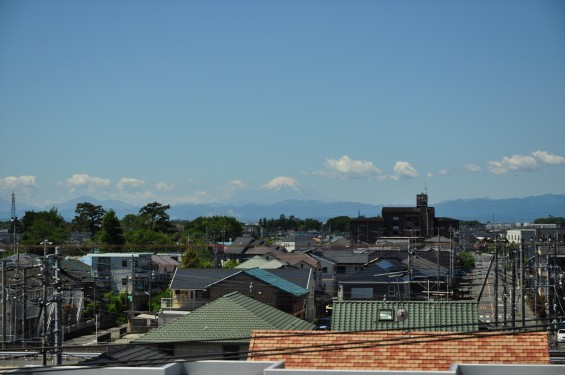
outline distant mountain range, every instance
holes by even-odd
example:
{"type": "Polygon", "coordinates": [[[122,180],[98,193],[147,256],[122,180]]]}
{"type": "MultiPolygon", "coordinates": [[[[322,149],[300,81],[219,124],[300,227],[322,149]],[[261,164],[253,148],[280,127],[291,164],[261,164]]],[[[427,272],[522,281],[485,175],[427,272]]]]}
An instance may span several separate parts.
{"type": "MultiPolygon", "coordinates": [[[[352,202],[328,202],[317,200],[309,200],[287,199],[277,203],[267,204],[250,203],[246,204],[186,204],[172,205],[168,213],[172,219],[192,220],[200,216],[227,216],[234,217],[243,222],[255,222],[262,218],[277,218],[284,214],[287,217],[292,216],[302,219],[310,218],[325,221],[330,218],[338,216],[356,217],[360,215],[367,217],[375,217],[380,215],[383,205],[375,205],[352,202]]],[[[462,220],[476,220],[480,222],[502,222],[507,223],[530,222],[537,218],[545,218],[549,216],[565,217],[565,195],[548,194],[521,198],[495,199],[483,198],[452,200],[429,205],[435,208],[436,217],[447,217],[462,220]]],[[[63,217],[70,221],[75,215],[75,210],[77,203],[87,202],[101,206],[105,209],[113,209],[120,218],[128,214],[137,214],[142,206],[136,206],[120,201],[113,200],[101,201],[91,197],[84,196],[59,204],[55,206],[63,217]]],[[[0,220],[9,220],[10,215],[11,201],[0,199],[0,220]]],[[[23,216],[26,211],[42,211],[46,208],[17,205],[16,210],[19,217],[23,216]]],[[[390,207],[408,207],[405,205],[386,205],[390,207]]]]}

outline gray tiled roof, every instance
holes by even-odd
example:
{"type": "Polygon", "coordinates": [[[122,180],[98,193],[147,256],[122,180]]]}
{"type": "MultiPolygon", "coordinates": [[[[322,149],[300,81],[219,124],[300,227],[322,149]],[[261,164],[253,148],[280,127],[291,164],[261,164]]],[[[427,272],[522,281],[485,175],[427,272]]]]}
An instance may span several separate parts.
{"type": "Polygon", "coordinates": [[[202,268],[177,268],[170,285],[170,289],[183,289],[202,290],[208,288],[209,286],[243,271],[244,270],[238,269],[203,268],[202,268]]]}
{"type": "Polygon", "coordinates": [[[477,302],[473,301],[336,301],[333,305],[332,330],[343,331],[361,331],[378,330],[401,329],[427,331],[451,331],[456,332],[477,331],[479,322],[477,302]],[[394,321],[379,320],[379,310],[392,310],[394,321]],[[407,318],[403,323],[396,318],[396,313],[403,308],[407,313],[407,318]]]}
{"type": "Polygon", "coordinates": [[[269,269],[269,272],[277,276],[287,280],[303,288],[308,289],[309,285],[308,284],[312,270],[310,269],[285,268],[284,268],[277,269],[269,269]]]}
{"type": "Polygon", "coordinates": [[[135,340],[135,342],[146,343],[177,342],[195,341],[200,342],[204,341],[242,343],[246,343],[250,341],[252,331],[258,329],[313,330],[314,325],[261,302],[238,293],[234,292],[205,305],[189,314],[182,317],[164,326],[152,330],[135,340]]]}
{"type": "Polygon", "coordinates": [[[256,240],[252,237],[238,237],[233,241],[231,245],[227,247],[226,252],[228,254],[241,254],[249,247],[251,243],[255,241],[256,240]]]}
{"type": "Polygon", "coordinates": [[[99,366],[112,364],[113,366],[119,365],[156,366],[173,361],[174,357],[161,352],[155,349],[144,346],[136,345],[129,345],[127,346],[115,347],[96,357],[82,362],[81,365],[86,365],[99,366]]]}
{"type": "Polygon", "coordinates": [[[212,285],[218,283],[235,275],[240,273],[244,273],[294,296],[301,296],[309,292],[308,290],[282,277],[280,277],[269,271],[257,268],[249,269],[221,269],[209,268],[197,269],[191,268],[189,269],[177,269],[170,285],[170,289],[201,290],[207,289],[212,285]]]}

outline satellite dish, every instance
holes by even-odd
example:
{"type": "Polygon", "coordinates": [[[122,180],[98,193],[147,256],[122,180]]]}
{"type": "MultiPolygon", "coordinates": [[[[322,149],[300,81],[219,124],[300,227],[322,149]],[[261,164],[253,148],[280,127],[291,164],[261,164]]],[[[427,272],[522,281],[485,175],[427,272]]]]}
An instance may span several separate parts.
{"type": "Polygon", "coordinates": [[[399,309],[398,311],[397,309],[396,315],[397,321],[402,322],[404,322],[408,317],[408,311],[405,309],[399,309]]]}

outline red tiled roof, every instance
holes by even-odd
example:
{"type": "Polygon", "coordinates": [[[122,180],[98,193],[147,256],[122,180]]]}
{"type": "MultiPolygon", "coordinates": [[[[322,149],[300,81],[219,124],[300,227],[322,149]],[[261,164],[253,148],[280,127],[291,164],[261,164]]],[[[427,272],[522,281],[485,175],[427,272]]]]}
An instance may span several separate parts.
{"type": "Polygon", "coordinates": [[[352,333],[342,333],[327,331],[300,332],[292,331],[254,331],[250,345],[248,360],[269,361],[284,360],[286,368],[317,369],[368,370],[402,370],[447,371],[452,364],[550,364],[547,336],[545,332],[516,333],[486,332],[469,333],[413,332],[387,331],[352,333]]]}

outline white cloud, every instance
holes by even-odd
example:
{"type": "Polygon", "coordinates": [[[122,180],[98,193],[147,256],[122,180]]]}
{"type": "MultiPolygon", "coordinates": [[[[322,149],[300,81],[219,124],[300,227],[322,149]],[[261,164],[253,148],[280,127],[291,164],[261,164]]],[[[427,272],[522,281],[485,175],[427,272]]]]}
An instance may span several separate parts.
{"type": "Polygon", "coordinates": [[[34,176],[8,176],[0,179],[0,188],[6,189],[29,188],[37,186],[36,177],[34,176]]]}
{"type": "Polygon", "coordinates": [[[395,174],[389,178],[396,180],[404,178],[412,178],[417,177],[420,175],[415,168],[413,168],[410,164],[410,163],[402,161],[398,161],[395,163],[394,170],[395,174]]]}
{"type": "Polygon", "coordinates": [[[263,187],[269,189],[278,191],[282,188],[287,187],[291,189],[296,191],[300,191],[300,185],[297,180],[292,177],[284,176],[279,176],[274,178],[267,183],[263,185],[263,187]]]}
{"type": "Polygon", "coordinates": [[[449,173],[450,172],[446,169],[442,169],[439,171],[439,175],[448,175],[449,173]]]}
{"type": "Polygon", "coordinates": [[[497,161],[488,161],[488,168],[491,173],[496,174],[504,174],[510,171],[521,171],[534,170],[540,168],[534,157],[527,155],[513,155],[511,156],[504,156],[501,160],[497,161]]]}
{"type": "Polygon", "coordinates": [[[353,178],[360,178],[375,177],[381,174],[381,170],[374,166],[373,162],[361,160],[354,160],[343,154],[339,159],[326,159],[325,164],[326,170],[320,170],[313,173],[316,175],[332,178],[340,178],[344,179],[353,178]]]}
{"type": "Polygon", "coordinates": [[[117,184],[118,189],[123,190],[127,188],[138,188],[144,186],[146,180],[142,180],[134,178],[121,178],[119,182],[117,184]]]}
{"type": "Polygon", "coordinates": [[[466,165],[465,163],[464,169],[469,172],[477,172],[481,171],[482,168],[478,165],[473,163],[467,163],[466,165]]]}
{"type": "Polygon", "coordinates": [[[544,151],[536,151],[532,153],[532,156],[537,159],[546,164],[554,165],[565,164],[565,157],[557,155],[549,154],[548,152],[544,151]]]}
{"type": "Polygon", "coordinates": [[[435,177],[433,176],[435,175],[431,172],[429,172],[425,175],[429,178],[435,177]]]}
{"type": "Polygon", "coordinates": [[[247,184],[244,182],[240,180],[232,180],[231,182],[230,180],[227,184],[229,188],[238,189],[242,189],[247,187],[247,184]]]}
{"type": "Polygon", "coordinates": [[[99,188],[108,187],[111,183],[110,179],[103,178],[94,176],[90,176],[87,174],[75,174],[63,182],[59,182],[58,185],[63,186],[67,186],[72,193],[78,189],[84,189],[89,192],[95,192],[99,188]]]}
{"type": "Polygon", "coordinates": [[[167,183],[163,181],[160,182],[155,185],[155,187],[156,189],[162,191],[170,191],[174,190],[175,186],[167,183]]]}

